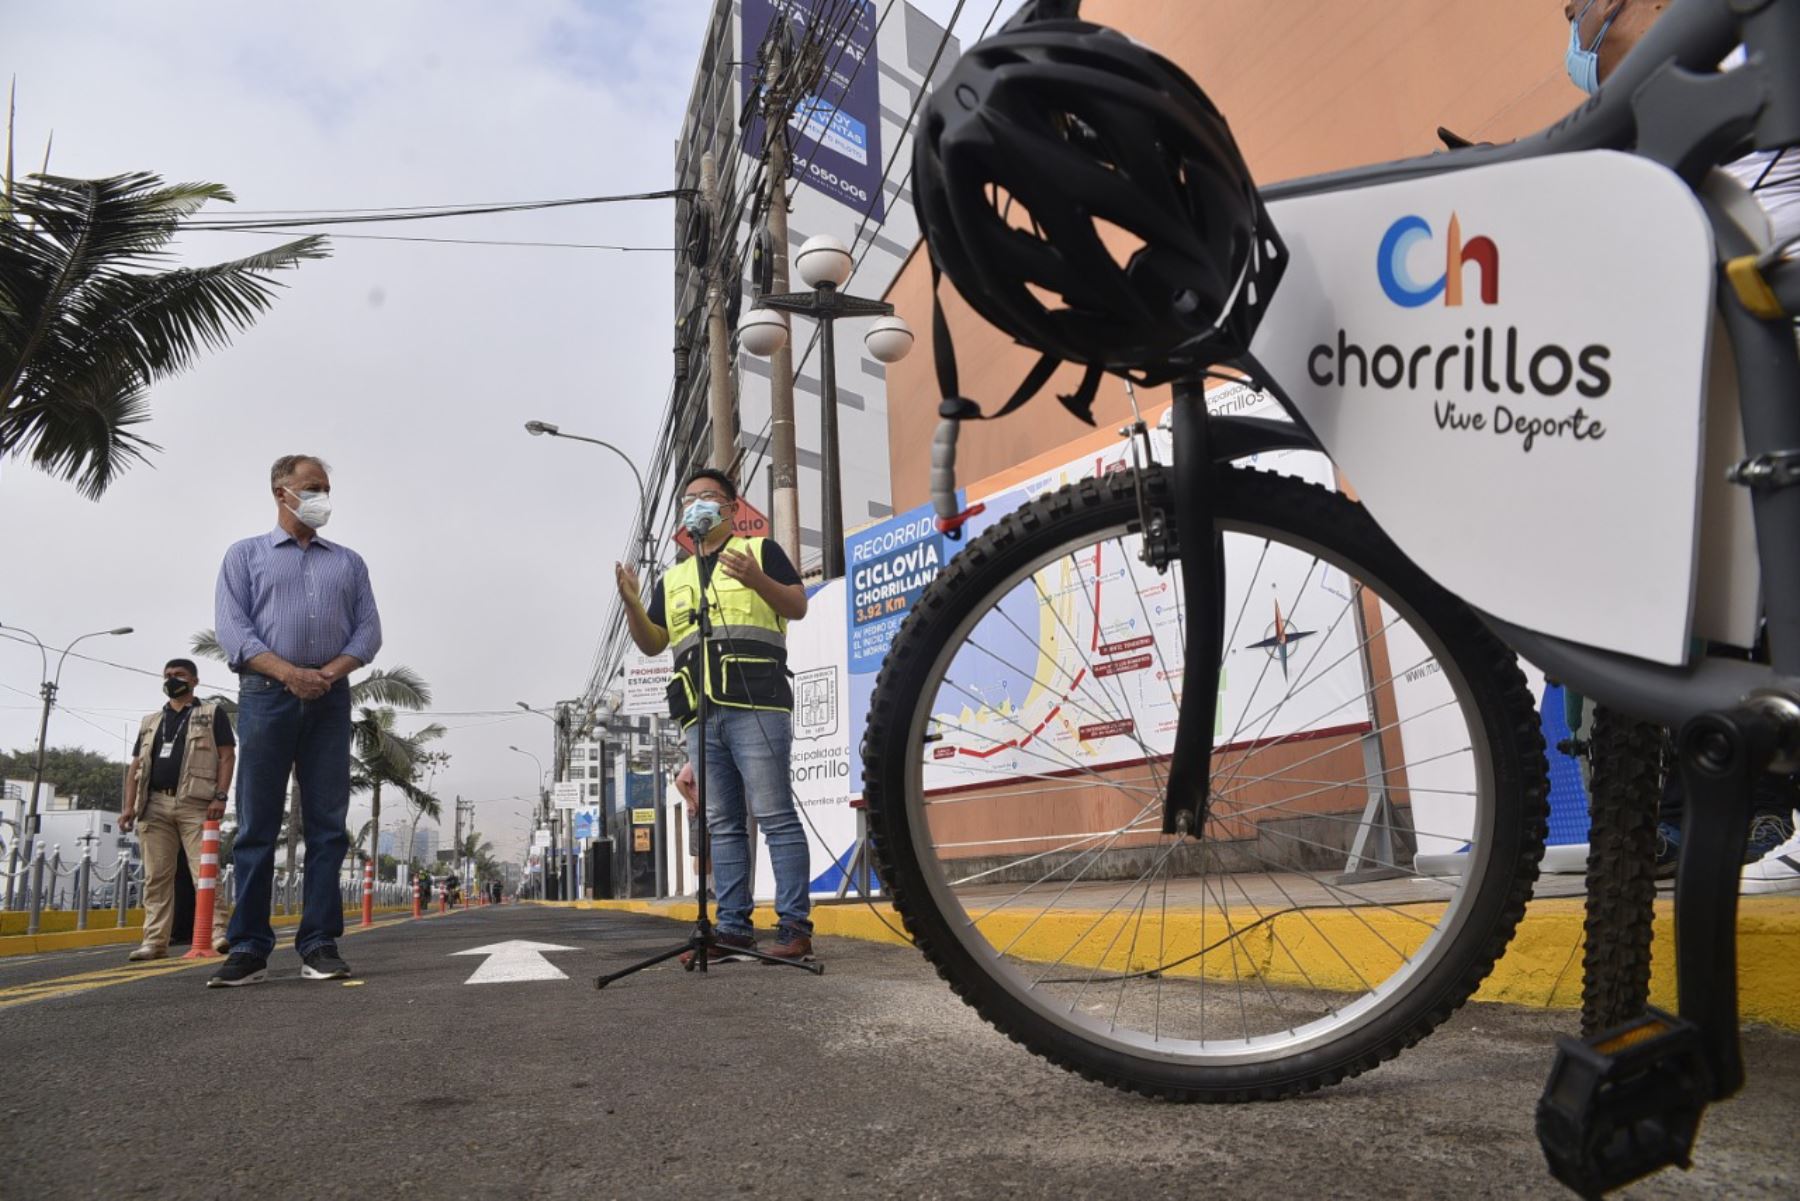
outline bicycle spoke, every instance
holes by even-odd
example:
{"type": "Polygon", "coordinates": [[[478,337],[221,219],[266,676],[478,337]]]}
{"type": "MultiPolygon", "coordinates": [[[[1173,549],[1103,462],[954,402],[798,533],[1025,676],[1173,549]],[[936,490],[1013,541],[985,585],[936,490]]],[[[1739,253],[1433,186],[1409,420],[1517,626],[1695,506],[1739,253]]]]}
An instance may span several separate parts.
{"type": "MultiPolygon", "coordinates": [[[[1165,586],[1142,572],[1135,502],[1123,497],[1118,523],[1058,535],[1060,516],[988,546],[975,592],[943,596],[955,628],[930,645],[911,679],[906,843],[927,873],[928,887],[911,889],[944,916],[935,938],[964,950],[939,965],[961,979],[960,961],[1006,987],[983,1002],[1031,1011],[1034,1024],[1082,1042],[1175,1064],[1267,1063],[1363,1029],[1407,999],[1426,970],[1452,952],[1471,912],[1491,904],[1481,882],[1510,863],[1494,854],[1494,778],[1485,755],[1496,728],[1471,702],[1469,659],[1416,615],[1435,611],[1410,593],[1394,594],[1323,535],[1295,537],[1240,514],[1221,524],[1218,544],[1226,570],[1215,745],[1207,820],[1196,836],[1164,834],[1161,826],[1175,721],[1189,678],[1181,561],[1170,564],[1165,586]],[[1466,850],[1462,874],[1413,879],[1412,860],[1445,847],[1466,850]],[[1257,632],[1274,607],[1273,636],[1257,632]]],[[[1222,503],[1255,512],[1246,497],[1288,486],[1253,483],[1222,503]]]]}

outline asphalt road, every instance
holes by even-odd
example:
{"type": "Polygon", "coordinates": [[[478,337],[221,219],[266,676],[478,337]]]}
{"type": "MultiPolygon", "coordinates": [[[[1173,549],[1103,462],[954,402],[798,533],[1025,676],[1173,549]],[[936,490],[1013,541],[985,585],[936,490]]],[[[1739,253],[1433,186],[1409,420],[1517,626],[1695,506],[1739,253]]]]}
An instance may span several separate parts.
{"type": "MultiPolygon", "coordinates": [[[[702,977],[670,963],[596,993],[591,976],[686,935],[676,922],[617,914],[505,907],[385,926],[344,940],[356,983],[301,981],[292,950],[278,951],[270,983],[235,991],[204,989],[205,968],[118,972],[128,947],[0,962],[0,1198],[131,1197],[397,1198],[825,1197],[1557,1197],[1532,1136],[1532,1115],[1555,1035],[1572,1016],[1479,1005],[1394,1063],[1327,1092],[1275,1104],[1204,1108],[1151,1102],[1082,1081],[1027,1054],[978,1021],[911,950],[842,940],[823,943],[824,977],[754,964],[725,965],[702,977]],[[453,953],[516,937],[577,948],[548,955],[569,980],[466,985],[483,959],[453,953]]],[[[1762,1030],[1747,1039],[1753,1080],[1743,1095],[1709,1114],[1694,1171],[1667,1173],[1626,1193],[1628,1197],[1791,1198],[1800,1194],[1800,1037],[1762,1030]]]]}

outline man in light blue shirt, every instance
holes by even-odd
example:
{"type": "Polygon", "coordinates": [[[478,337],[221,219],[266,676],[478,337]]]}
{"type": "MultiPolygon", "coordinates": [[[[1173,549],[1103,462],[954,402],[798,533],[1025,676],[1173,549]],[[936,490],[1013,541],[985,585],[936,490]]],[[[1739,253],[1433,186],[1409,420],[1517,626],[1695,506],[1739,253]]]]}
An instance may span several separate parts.
{"type": "Polygon", "coordinates": [[[315,456],[287,455],[271,468],[271,488],[278,510],[275,530],[234,543],[226,553],[215,590],[215,635],[240,679],[237,782],[238,837],[235,846],[236,906],[228,933],[232,954],[208,982],[209,987],[231,987],[263,981],[275,942],[270,917],[273,870],[290,768],[297,778],[306,845],[302,918],[295,941],[305,979],[337,979],[351,974],[335,948],[344,928],[338,876],[348,846],[351,716],[348,674],[373,660],[381,644],[381,627],[366,565],[356,552],[317,535],[330,516],[328,467],[315,456]]]}

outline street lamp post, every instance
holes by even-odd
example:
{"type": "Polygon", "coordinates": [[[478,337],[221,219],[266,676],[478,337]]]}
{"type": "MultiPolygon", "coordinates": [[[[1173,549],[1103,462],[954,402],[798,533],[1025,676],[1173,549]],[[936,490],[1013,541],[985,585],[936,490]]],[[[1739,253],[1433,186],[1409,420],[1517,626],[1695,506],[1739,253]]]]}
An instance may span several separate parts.
{"type": "MultiPolygon", "coordinates": [[[[557,784],[563,781],[567,759],[566,744],[568,740],[567,722],[568,710],[566,704],[559,702],[555,716],[534,708],[522,701],[516,701],[515,705],[528,712],[535,713],[552,722],[556,732],[553,765],[553,779],[557,784]]],[[[561,899],[576,900],[574,893],[577,871],[573,832],[574,815],[571,811],[568,818],[568,828],[563,831],[564,883],[562,891],[568,894],[561,899]]],[[[553,840],[562,824],[561,819],[557,818],[551,825],[553,840]]]]}
{"type": "Polygon", "coordinates": [[[629,456],[613,444],[598,439],[562,432],[556,424],[533,420],[525,423],[526,432],[534,436],[545,435],[597,445],[611,451],[626,463],[635,479],[640,497],[640,569],[647,574],[654,564],[653,541],[649,526],[650,514],[648,496],[640,470],[629,456]]]}
{"type": "MultiPolygon", "coordinates": [[[[540,759],[533,753],[514,745],[507,748],[513,751],[532,758],[538,769],[537,813],[539,820],[545,828],[549,828],[548,794],[544,784],[544,773],[540,759]]],[[[545,855],[546,863],[551,856],[545,855]]]]}
{"type": "Polygon", "coordinates": [[[0,628],[18,632],[30,638],[40,651],[42,674],[41,695],[43,702],[36,750],[33,783],[23,830],[19,841],[23,842],[25,859],[29,863],[41,824],[39,809],[39,797],[44,769],[48,718],[60,686],[60,673],[72,649],[85,639],[97,636],[119,636],[133,633],[132,627],[120,627],[109,630],[91,632],[80,636],[61,649],[54,677],[49,672],[47,649],[35,635],[19,627],[5,626],[0,628]]]}
{"type": "Polygon", "coordinates": [[[872,357],[885,364],[901,361],[911,349],[913,337],[910,329],[889,303],[852,296],[839,291],[855,267],[847,247],[829,235],[817,235],[805,241],[794,261],[803,281],[814,290],[763,295],[739,323],[740,343],[759,358],[770,355],[787,341],[786,322],[776,313],[797,313],[813,317],[821,326],[821,438],[822,486],[821,529],[824,575],[827,580],[843,575],[843,526],[835,368],[835,320],[845,317],[878,317],[865,336],[865,344],[872,357]]]}

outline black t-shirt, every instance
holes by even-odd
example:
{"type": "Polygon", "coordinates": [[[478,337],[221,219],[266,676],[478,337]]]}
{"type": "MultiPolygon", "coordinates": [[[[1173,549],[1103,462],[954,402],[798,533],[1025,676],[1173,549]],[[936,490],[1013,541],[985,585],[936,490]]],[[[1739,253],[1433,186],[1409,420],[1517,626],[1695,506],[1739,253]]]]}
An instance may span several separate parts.
{"type": "MultiPolygon", "coordinates": [[[[762,556],[762,570],[775,583],[783,585],[798,584],[802,582],[800,575],[777,542],[769,538],[764,542],[762,556]]],[[[665,583],[660,579],[647,611],[647,615],[652,625],[666,628],[665,583]]],[[[709,579],[717,557],[716,553],[705,557],[701,569],[703,578],[709,579]]]]}
{"type": "MultiPolygon", "coordinates": [[[[152,791],[172,792],[179,786],[185,751],[188,721],[199,702],[193,702],[178,711],[171,705],[165,705],[153,734],[151,752],[150,787],[152,791]],[[161,753],[165,744],[172,747],[167,757],[161,753]]],[[[235,735],[223,706],[214,708],[214,741],[220,747],[235,746],[235,735]]]]}

